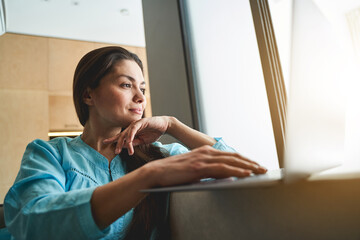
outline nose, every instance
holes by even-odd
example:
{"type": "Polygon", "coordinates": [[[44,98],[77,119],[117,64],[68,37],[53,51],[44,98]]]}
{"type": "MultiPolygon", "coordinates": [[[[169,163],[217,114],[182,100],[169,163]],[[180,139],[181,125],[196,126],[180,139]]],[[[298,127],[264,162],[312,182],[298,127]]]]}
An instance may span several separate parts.
{"type": "Polygon", "coordinates": [[[136,88],[134,96],[134,102],[141,103],[142,103],[146,100],[145,96],[141,90],[140,88],[136,88]]]}

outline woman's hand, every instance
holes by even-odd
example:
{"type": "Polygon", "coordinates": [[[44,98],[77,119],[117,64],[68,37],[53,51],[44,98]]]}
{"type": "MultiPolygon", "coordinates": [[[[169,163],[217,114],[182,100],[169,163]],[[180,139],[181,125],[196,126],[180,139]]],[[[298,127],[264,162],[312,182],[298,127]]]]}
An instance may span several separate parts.
{"type": "Polygon", "coordinates": [[[168,130],[170,123],[170,117],[162,116],[158,116],[160,117],[143,118],[137,121],[132,122],[126,129],[115,136],[104,140],[104,143],[110,143],[117,142],[115,149],[115,154],[119,154],[123,148],[127,148],[130,156],[135,152],[133,147],[142,144],[146,144],[151,143],[156,141],[168,130]]]}
{"type": "Polygon", "coordinates": [[[239,177],[245,177],[250,175],[251,173],[260,174],[267,172],[267,170],[259,165],[259,164],[244,157],[237,153],[224,152],[213,148],[209,146],[204,146],[184,154],[177,155],[162,159],[150,162],[143,166],[142,168],[148,169],[149,173],[149,180],[153,187],[161,187],[189,183],[198,181],[204,178],[216,178],[239,177]]]}

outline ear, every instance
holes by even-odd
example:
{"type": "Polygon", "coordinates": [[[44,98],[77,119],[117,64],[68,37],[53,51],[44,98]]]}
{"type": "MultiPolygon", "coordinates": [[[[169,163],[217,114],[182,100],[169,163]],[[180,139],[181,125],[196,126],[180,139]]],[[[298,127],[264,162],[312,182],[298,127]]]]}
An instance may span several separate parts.
{"type": "Polygon", "coordinates": [[[88,87],[84,93],[83,98],[84,103],[90,106],[93,105],[92,96],[91,98],[92,92],[93,91],[89,88],[88,87]]]}

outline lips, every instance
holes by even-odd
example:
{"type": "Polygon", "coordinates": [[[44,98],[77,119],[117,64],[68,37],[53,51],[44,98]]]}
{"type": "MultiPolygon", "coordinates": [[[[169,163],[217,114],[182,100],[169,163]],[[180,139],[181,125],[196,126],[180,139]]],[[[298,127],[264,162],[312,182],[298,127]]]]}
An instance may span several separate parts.
{"type": "Polygon", "coordinates": [[[143,114],[143,110],[140,108],[133,108],[135,109],[130,109],[130,111],[136,114],[141,115],[143,114]]]}

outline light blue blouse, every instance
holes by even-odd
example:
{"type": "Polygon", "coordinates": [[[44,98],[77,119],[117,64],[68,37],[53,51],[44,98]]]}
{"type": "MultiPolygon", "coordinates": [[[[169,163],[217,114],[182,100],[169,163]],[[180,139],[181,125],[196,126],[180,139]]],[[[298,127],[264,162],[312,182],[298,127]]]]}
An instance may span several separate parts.
{"type": "MultiPolygon", "coordinates": [[[[6,226],[14,239],[122,239],[125,235],[125,231],[132,218],[133,210],[128,212],[104,230],[100,230],[95,223],[91,212],[90,199],[95,188],[115,180],[125,175],[125,164],[118,155],[109,163],[105,157],[82,141],[80,136],[73,139],[69,138],[56,138],[50,141],[36,140],[28,145],[24,154],[19,172],[14,184],[6,195],[4,203],[5,218],[6,226]]],[[[165,145],[158,142],[153,144],[168,151],[171,156],[188,152],[187,148],[177,143],[165,145]]],[[[226,145],[221,138],[216,138],[217,143],[213,147],[220,150],[229,151],[235,151],[226,145]]]]}

